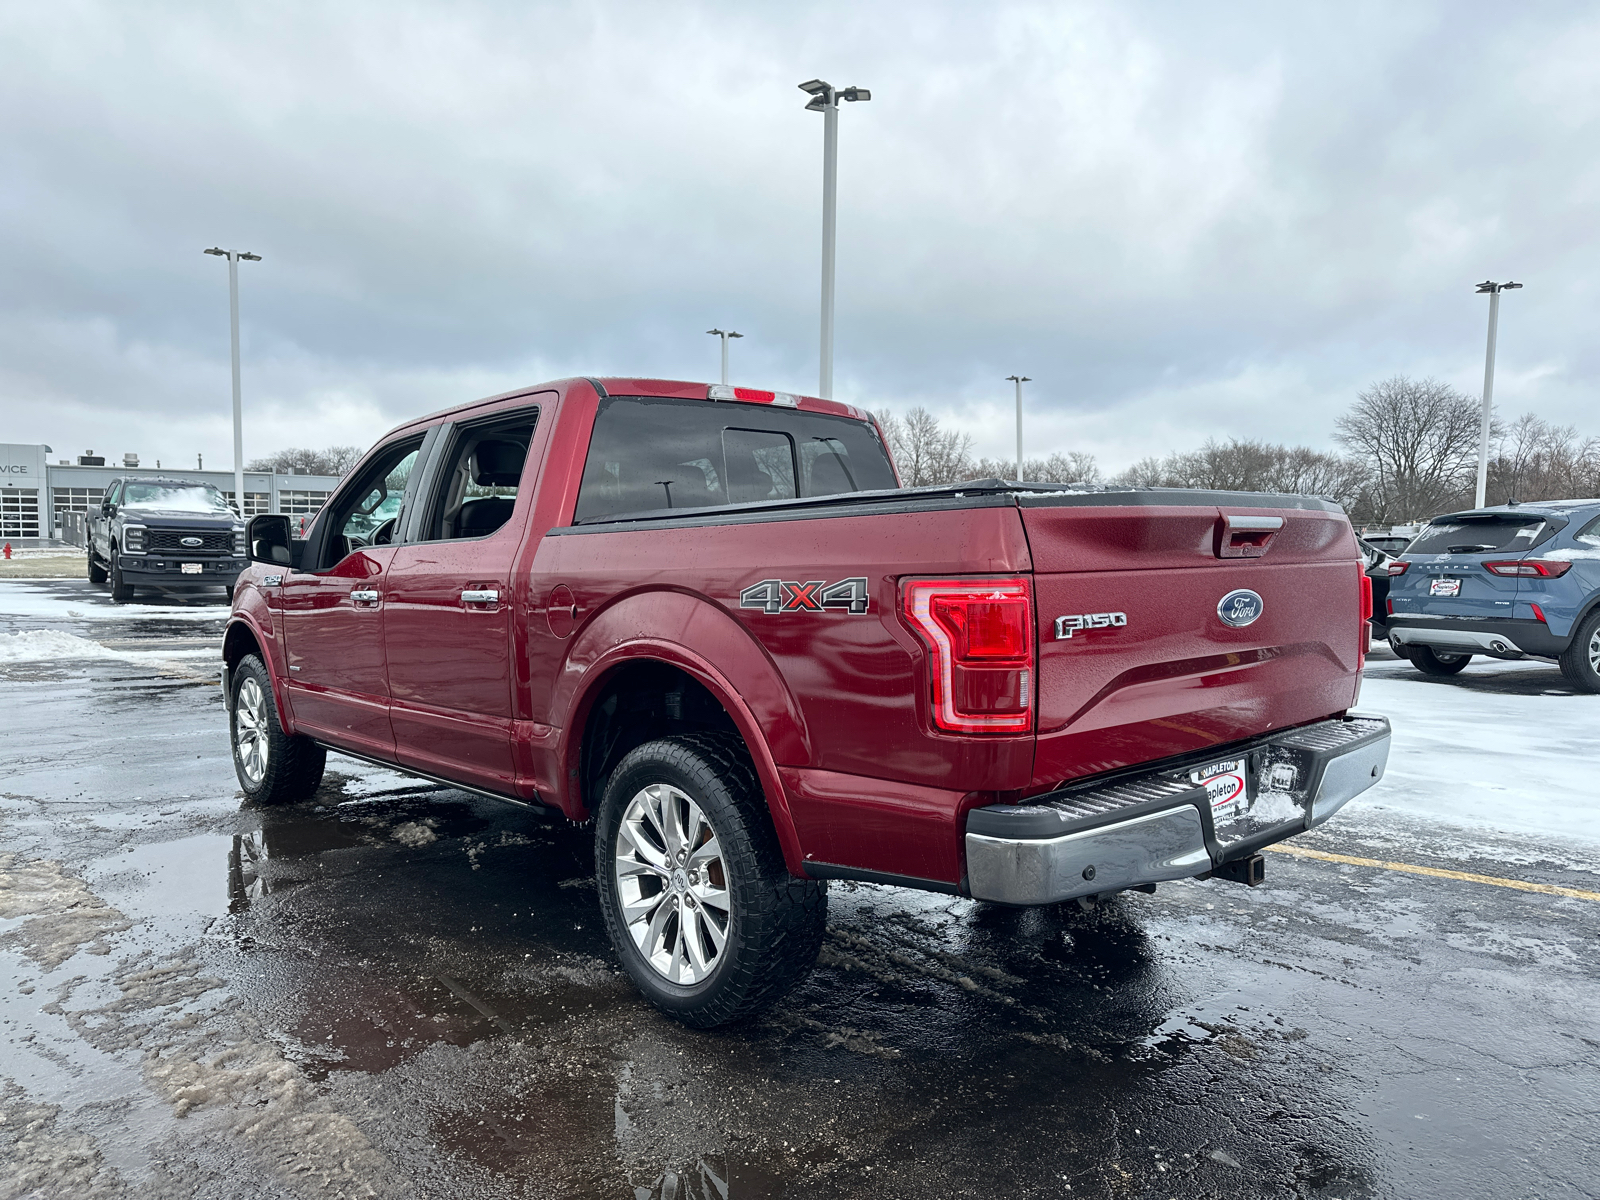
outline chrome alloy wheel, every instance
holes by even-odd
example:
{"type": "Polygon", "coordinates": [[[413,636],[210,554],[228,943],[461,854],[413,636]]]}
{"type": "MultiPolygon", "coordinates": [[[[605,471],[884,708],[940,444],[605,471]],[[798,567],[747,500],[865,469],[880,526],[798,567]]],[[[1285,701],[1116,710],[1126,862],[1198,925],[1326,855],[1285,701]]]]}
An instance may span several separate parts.
{"type": "Polygon", "coordinates": [[[618,828],[614,861],[614,876],[625,926],[642,957],[667,981],[682,985],[698,984],[709,976],[721,960],[732,920],[727,873],[719,840],[707,817],[689,795],[667,784],[653,784],[638,792],[629,802],[618,828]]]}
{"type": "Polygon", "coordinates": [[[235,747],[243,772],[251,785],[259,784],[265,776],[268,763],[268,717],[265,693],[256,679],[247,677],[241,683],[235,702],[234,725],[235,747]]]}
{"type": "Polygon", "coordinates": [[[1587,648],[1587,657],[1590,670],[1600,676],[1600,626],[1591,634],[1587,648]]]}

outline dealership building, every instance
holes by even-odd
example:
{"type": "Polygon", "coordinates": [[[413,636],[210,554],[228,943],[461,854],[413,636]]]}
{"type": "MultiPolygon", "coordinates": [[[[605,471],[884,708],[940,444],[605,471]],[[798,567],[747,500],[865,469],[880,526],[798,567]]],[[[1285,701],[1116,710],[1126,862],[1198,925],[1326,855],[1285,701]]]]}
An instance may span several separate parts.
{"type": "MultiPolygon", "coordinates": [[[[137,455],[125,455],[121,463],[109,466],[105,458],[89,452],[71,459],[58,457],[48,445],[0,444],[0,539],[60,537],[62,513],[98,511],[106,487],[116,478],[165,477],[214,485],[237,507],[234,472],[140,465],[137,455]]],[[[336,477],[272,472],[246,471],[243,513],[246,517],[268,513],[310,516],[320,509],[340,480],[336,477]]]]}

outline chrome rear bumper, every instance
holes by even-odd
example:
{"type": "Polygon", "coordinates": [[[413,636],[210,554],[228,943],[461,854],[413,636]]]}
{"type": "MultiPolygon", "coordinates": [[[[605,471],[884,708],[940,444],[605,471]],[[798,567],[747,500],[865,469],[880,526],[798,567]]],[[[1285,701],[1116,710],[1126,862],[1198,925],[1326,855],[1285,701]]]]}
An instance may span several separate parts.
{"type": "Polygon", "coordinates": [[[1326,821],[1334,812],[1382,778],[1388,757],[1391,730],[1385,718],[1350,714],[1345,719],[1322,722],[1134,775],[1124,775],[1104,785],[1082,785],[1033,799],[1028,805],[977,808],[968,815],[966,891],[975,898],[1016,905],[1037,905],[1200,875],[1326,821]],[[1189,781],[1188,771],[1202,762],[1244,758],[1257,786],[1255,809],[1272,814],[1271,824],[1248,817],[1218,831],[1204,787],[1189,781]]]}

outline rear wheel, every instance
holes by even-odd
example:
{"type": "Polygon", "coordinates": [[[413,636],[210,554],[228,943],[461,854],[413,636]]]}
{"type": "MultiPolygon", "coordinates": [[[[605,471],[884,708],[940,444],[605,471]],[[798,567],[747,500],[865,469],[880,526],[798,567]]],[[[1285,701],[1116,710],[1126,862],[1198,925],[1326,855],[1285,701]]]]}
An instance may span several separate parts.
{"type": "Polygon", "coordinates": [[[105,567],[98,559],[90,545],[87,549],[87,577],[90,582],[96,584],[105,584],[108,576],[105,567]]]}
{"type": "Polygon", "coordinates": [[[1567,649],[1560,657],[1560,663],[1563,674],[1574,687],[1590,693],[1600,693],[1600,609],[1589,615],[1579,626],[1567,649]]]}
{"type": "Polygon", "coordinates": [[[1430,647],[1418,645],[1407,648],[1409,661],[1420,671],[1431,676],[1452,676],[1461,672],[1471,661],[1472,655],[1468,653],[1454,653],[1438,651],[1430,647]]]}
{"type": "Polygon", "coordinates": [[[114,603],[123,603],[133,598],[134,588],[125,580],[114,549],[109,572],[111,598],[114,603]]]}
{"type": "Polygon", "coordinates": [[[280,725],[267,669],[258,655],[246,655],[231,672],[232,706],[229,720],[236,774],[248,801],[265,805],[288,803],[308,798],[320,785],[326,762],[326,750],[302,735],[287,735],[280,725]]]}
{"type": "Polygon", "coordinates": [[[597,816],[596,869],[601,906],[610,938],[626,970],[649,1002],[688,1025],[707,1028],[746,1018],[780,998],[809,972],[820,948],[826,920],[826,884],[790,876],[765,807],[764,797],[743,743],[728,735],[694,735],[659,739],[636,748],[623,758],[608,780],[597,816]]]}

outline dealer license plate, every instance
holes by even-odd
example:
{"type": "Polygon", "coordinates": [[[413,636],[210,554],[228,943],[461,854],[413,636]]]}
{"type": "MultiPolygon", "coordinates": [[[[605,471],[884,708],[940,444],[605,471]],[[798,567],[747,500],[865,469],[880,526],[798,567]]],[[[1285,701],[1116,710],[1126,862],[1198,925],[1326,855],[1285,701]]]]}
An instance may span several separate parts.
{"type": "Polygon", "coordinates": [[[1190,772],[1191,781],[1206,788],[1212,810],[1214,825],[1245,816],[1249,806],[1246,767],[1245,759],[1237,759],[1213,763],[1190,772]]]}
{"type": "Polygon", "coordinates": [[[1458,596],[1460,592],[1461,582],[1460,578],[1435,578],[1430,581],[1429,592],[1430,596],[1440,596],[1449,597],[1458,596]]]}
{"type": "Polygon", "coordinates": [[[202,574],[204,568],[202,563],[182,563],[180,569],[182,574],[202,574]]]}

